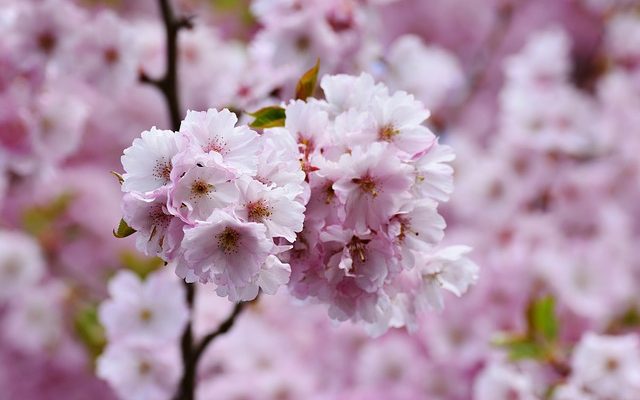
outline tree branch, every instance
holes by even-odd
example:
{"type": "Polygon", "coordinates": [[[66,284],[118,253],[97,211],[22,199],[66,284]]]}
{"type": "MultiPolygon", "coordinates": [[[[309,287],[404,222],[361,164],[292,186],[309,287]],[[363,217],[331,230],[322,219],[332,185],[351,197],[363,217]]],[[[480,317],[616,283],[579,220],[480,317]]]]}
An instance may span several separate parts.
{"type": "MultiPolygon", "coordinates": [[[[140,72],[139,79],[141,83],[156,87],[164,96],[170,116],[171,129],[175,131],[179,130],[182,113],[179,100],[178,69],[178,35],[180,30],[193,28],[192,17],[176,17],[169,0],[158,0],[165,30],[166,48],[166,63],[164,75],[160,78],[152,78],[143,71],[140,72]]],[[[196,366],[194,360],[194,342],[191,316],[181,338],[181,349],[184,371],[182,379],[176,395],[176,399],[183,400],[193,400],[195,391],[195,374],[196,366]]],[[[195,285],[185,282],[186,300],[192,315],[195,294],[195,285]]]]}
{"type": "Polygon", "coordinates": [[[247,302],[239,302],[241,303],[236,303],[232,312],[226,320],[222,322],[222,323],[216,331],[210,333],[204,337],[196,348],[194,352],[194,360],[196,364],[208,346],[215,338],[228,332],[233,326],[237,318],[244,308],[247,302]]]}
{"type": "MultiPolygon", "coordinates": [[[[140,82],[156,87],[164,96],[171,119],[171,129],[175,131],[179,130],[182,116],[179,99],[178,70],[178,32],[183,29],[192,29],[192,16],[182,17],[176,17],[169,0],[158,0],[165,29],[166,41],[166,67],[164,75],[160,78],[152,78],[141,70],[139,78],[140,82]]],[[[181,338],[181,348],[183,367],[183,375],[176,391],[175,400],[193,400],[195,396],[196,380],[198,362],[208,346],[215,338],[227,332],[231,329],[246,303],[237,303],[229,317],[221,324],[217,330],[204,337],[198,344],[194,345],[192,318],[191,316],[181,338]]],[[[195,293],[195,285],[185,282],[186,300],[192,316],[194,307],[195,293]]]]}
{"type": "Polygon", "coordinates": [[[193,321],[192,319],[194,307],[195,293],[195,284],[190,284],[185,282],[186,297],[190,312],[190,316],[181,338],[181,349],[183,368],[183,374],[175,398],[177,400],[193,400],[195,393],[197,363],[194,359],[194,355],[193,321]]]}
{"type": "Polygon", "coordinates": [[[139,79],[141,83],[149,84],[157,88],[163,93],[168,109],[170,115],[171,129],[176,131],[179,130],[182,113],[179,100],[178,72],[178,34],[180,30],[193,28],[193,16],[176,17],[170,3],[170,0],[158,0],[165,29],[166,47],[166,63],[164,75],[160,78],[151,78],[142,70],[139,79]]]}
{"type": "Polygon", "coordinates": [[[244,302],[236,303],[232,312],[220,325],[218,329],[208,334],[195,346],[193,344],[193,336],[191,332],[191,324],[189,324],[183,336],[183,363],[184,369],[182,379],[174,400],[193,400],[195,395],[197,372],[197,368],[200,360],[206,349],[217,337],[226,333],[233,327],[238,317],[247,304],[257,300],[257,298],[249,302],[244,302]]]}
{"type": "Polygon", "coordinates": [[[467,92],[461,100],[453,109],[451,114],[445,117],[443,121],[437,121],[439,127],[443,130],[458,124],[465,109],[476,97],[486,83],[489,71],[488,67],[490,63],[502,46],[505,35],[511,27],[515,15],[524,5],[525,1],[516,5],[507,4],[498,9],[497,21],[494,28],[487,38],[486,42],[482,47],[479,53],[474,56],[475,63],[469,71],[467,92]]]}

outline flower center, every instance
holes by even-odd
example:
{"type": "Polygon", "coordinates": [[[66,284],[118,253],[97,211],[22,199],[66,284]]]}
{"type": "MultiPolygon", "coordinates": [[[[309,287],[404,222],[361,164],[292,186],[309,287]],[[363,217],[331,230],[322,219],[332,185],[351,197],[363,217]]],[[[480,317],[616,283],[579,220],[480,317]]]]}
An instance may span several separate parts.
{"type": "Polygon", "coordinates": [[[259,201],[247,203],[247,207],[248,219],[253,222],[260,222],[272,215],[270,208],[266,204],[264,200],[259,200],[259,201]]]}
{"type": "Polygon", "coordinates": [[[410,235],[419,236],[419,232],[415,231],[412,226],[411,223],[410,219],[406,218],[399,217],[400,227],[400,232],[398,235],[398,242],[403,243],[407,236],[408,235],[410,235]]]}
{"type": "Polygon", "coordinates": [[[51,133],[51,131],[55,128],[55,124],[53,120],[52,119],[45,116],[45,117],[41,118],[40,123],[40,127],[42,132],[45,136],[51,133]]]}
{"type": "Polygon", "coordinates": [[[204,146],[203,147],[203,151],[207,153],[213,151],[223,154],[226,152],[226,148],[225,143],[220,143],[219,141],[215,140],[209,140],[209,142],[204,146]]]}
{"type": "Polygon", "coordinates": [[[369,240],[364,240],[354,236],[351,240],[348,245],[347,244],[352,259],[364,263],[366,260],[366,246],[369,240]]]}
{"type": "Polygon", "coordinates": [[[140,320],[146,323],[150,322],[151,318],[152,320],[153,315],[152,311],[147,308],[144,308],[140,311],[139,316],[140,320]]]}
{"type": "Polygon", "coordinates": [[[120,55],[117,49],[113,47],[110,47],[104,51],[104,60],[108,65],[112,65],[118,62],[120,58],[120,55]]]}
{"type": "Polygon", "coordinates": [[[226,254],[236,253],[238,249],[238,243],[240,239],[240,235],[237,231],[230,227],[226,227],[217,237],[218,248],[226,254]]]}
{"type": "Polygon", "coordinates": [[[401,365],[399,365],[396,363],[389,363],[385,368],[385,374],[390,381],[398,381],[402,378],[404,370],[401,365]]]}
{"type": "Polygon", "coordinates": [[[191,192],[194,196],[201,197],[207,195],[210,191],[214,189],[214,186],[202,180],[197,180],[195,181],[194,181],[191,187],[191,192]]]}
{"type": "Polygon", "coordinates": [[[53,51],[56,46],[57,42],[56,37],[50,32],[44,32],[38,36],[37,40],[38,46],[44,53],[49,54],[53,51]]]}
{"type": "Polygon", "coordinates": [[[308,159],[310,154],[315,150],[315,145],[311,138],[305,138],[303,134],[299,132],[297,134],[298,140],[297,138],[299,150],[304,154],[304,159],[308,159]]]}
{"type": "Polygon", "coordinates": [[[152,368],[150,364],[148,362],[144,361],[140,361],[139,365],[138,366],[138,370],[139,374],[143,376],[148,374],[151,372],[152,368]]]}
{"type": "Polygon", "coordinates": [[[329,205],[329,203],[330,205],[335,197],[335,192],[333,188],[333,183],[330,182],[326,187],[325,190],[325,204],[329,205]]]}
{"type": "Polygon", "coordinates": [[[400,133],[399,130],[395,129],[392,125],[389,124],[384,126],[379,130],[379,135],[380,139],[385,141],[390,142],[392,141],[394,136],[398,135],[400,133]]]}
{"type": "Polygon", "coordinates": [[[606,360],[605,367],[608,372],[615,372],[619,367],[619,363],[617,359],[613,358],[610,358],[606,360]]]}
{"type": "Polygon", "coordinates": [[[155,168],[153,170],[153,176],[157,178],[162,179],[165,183],[169,182],[170,178],[170,175],[172,167],[170,162],[167,162],[163,160],[161,161],[159,160],[156,164],[155,168]]]}
{"type": "Polygon", "coordinates": [[[295,48],[300,52],[305,52],[310,48],[311,44],[311,39],[307,36],[299,36],[295,41],[295,48]]]}
{"type": "Polygon", "coordinates": [[[150,236],[150,241],[158,232],[163,235],[165,235],[163,231],[167,228],[171,221],[172,216],[166,213],[165,212],[162,204],[157,202],[154,206],[149,209],[149,220],[151,221],[152,229],[150,236]]]}
{"type": "Polygon", "coordinates": [[[379,194],[378,190],[377,185],[374,179],[369,176],[366,176],[362,178],[353,178],[352,182],[357,184],[363,192],[367,193],[375,197],[379,194]]]}

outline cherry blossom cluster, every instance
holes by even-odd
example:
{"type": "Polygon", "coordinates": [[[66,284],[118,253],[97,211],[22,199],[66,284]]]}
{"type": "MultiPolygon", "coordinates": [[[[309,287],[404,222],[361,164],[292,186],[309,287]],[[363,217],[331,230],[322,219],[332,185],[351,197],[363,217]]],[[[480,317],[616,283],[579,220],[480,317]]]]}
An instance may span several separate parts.
{"type": "Polygon", "coordinates": [[[7,230],[0,230],[0,324],[2,331],[1,339],[5,348],[26,356],[41,357],[44,353],[49,359],[49,364],[53,369],[63,365],[70,369],[84,367],[85,356],[70,331],[67,320],[68,316],[64,305],[69,301],[70,289],[64,281],[50,275],[42,248],[33,238],[19,231],[7,230]]]}
{"type": "MultiPolygon", "coordinates": [[[[640,388],[640,342],[636,334],[617,335],[604,335],[592,333],[585,333],[572,351],[570,363],[566,366],[570,372],[564,382],[555,388],[549,398],[556,400],[589,400],[612,399],[628,400],[635,399],[640,388]]],[[[478,377],[474,389],[474,398],[481,400],[500,398],[515,398],[531,400],[539,399],[539,382],[530,371],[510,365],[503,360],[493,360],[478,377]]]]}
{"type": "MultiPolygon", "coordinates": [[[[20,176],[31,176],[47,172],[71,157],[79,148],[88,128],[94,124],[97,114],[106,112],[114,107],[107,98],[116,98],[136,83],[138,55],[131,27],[109,9],[92,16],[72,2],[56,0],[48,0],[40,2],[9,2],[0,13],[0,32],[5,39],[0,47],[0,62],[2,69],[0,80],[0,127],[0,167],[20,176]],[[86,62],[74,62],[81,56],[86,62]]],[[[96,138],[103,127],[88,135],[96,138]]]]}
{"type": "Polygon", "coordinates": [[[58,345],[63,336],[62,317],[59,307],[63,292],[61,287],[53,282],[43,283],[46,271],[44,258],[41,249],[35,241],[22,233],[9,231],[0,231],[0,300],[4,306],[8,306],[8,312],[2,316],[3,338],[19,348],[26,351],[36,353],[48,348],[55,349],[58,345]]]}
{"type": "Polygon", "coordinates": [[[374,331],[384,331],[389,326],[411,325],[418,310],[442,308],[441,288],[461,296],[477,278],[477,266],[465,257],[469,249],[463,246],[436,249],[444,235],[445,222],[437,210],[438,202],[446,201],[451,193],[453,168],[448,163],[454,159],[452,148],[439,144],[435,135],[423,124],[430,114],[421,103],[405,92],[390,93],[386,86],[375,83],[371,75],[363,74],[357,77],[345,75],[326,76],[320,81],[326,100],[292,101],[285,106],[285,127],[268,129],[264,132],[285,132],[296,140],[311,193],[305,216],[304,229],[298,236],[293,249],[285,255],[292,268],[291,291],[300,298],[312,298],[329,305],[329,313],[333,319],[363,321],[371,325],[374,331]]]}
{"type": "Polygon", "coordinates": [[[260,32],[255,36],[253,45],[259,50],[262,56],[267,58],[272,65],[293,70],[295,74],[303,71],[319,57],[330,70],[349,68],[353,70],[353,64],[358,61],[358,54],[364,51],[363,43],[369,33],[365,22],[367,13],[371,13],[371,5],[366,2],[335,0],[324,1],[316,0],[303,2],[284,0],[258,0],[252,2],[251,9],[263,26],[260,32]]]}
{"type": "Polygon", "coordinates": [[[220,111],[212,109],[205,112],[189,111],[178,132],[154,129],[143,132],[124,153],[121,160],[125,170],[122,187],[125,194],[122,207],[125,221],[137,232],[137,247],[149,255],[156,255],[175,263],[177,274],[189,282],[214,283],[218,294],[233,301],[250,300],[256,297],[259,289],[272,294],[289,279],[290,267],[280,261],[277,255],[288,248],[302,229],[305,207],[304,176],[297,158],[295,143],[286,133],[271,132],[260,135],[245,125],[236,126],[237,116],[226,109],[220,111]]]}
{"type": "MultiPolygon", "coordinates": [[[[585,53],[588,48],[568,27],[553,26],[531,32],[518,51],[504,58],[504,83],[486,91],[495,91],[498,101],[496,130],[481,140],[458,137],[450,138],[460,155],[456,166],[457,188],[452,200],[450,219],[457,221],[449,236],[461,235],[473,244],[488,280],[483,279],[472,294],[454,306],[465,322],[443,321],[451,343],[461,328],[478,332],[493,325],[484,335],[485,343],[500,336],[499,331],[522,333],[527,322],[525,316],[532,299],[544,292],[551,294],[557,300],[562,335],[551,354],[520,356],[527,360],[522,362],[505,359],[505,353],[513,356],[513,349],[503,349],[501,355],[489,347],[481,356],[482,343],[466,334],[465,345],[458,341],[456,348],[470,358],[463,364],[470,366],[479,359],[485,360],[486,366],[475,378],[475,397],[483,400],[512,397],[530,399],[545,398],[544,388],[554,388],[551,398],[560,400],[632,398],[637,391],[639,374],[637,308],[638,264],[635,259],[639,209],[631,193],[638,190],[638,159],[629,153],[638,147],[637,114],[630,110],[639,104],[637,50],[623,45],[638,38],[640,19],[633,13],[621,12],[607,19],[597,54],[585,53]],[[492,309],[491,316],[470,317],[480,313],[479,303],[492,309]]],[[[460,131],[471,132],[468,126],[460,131]]]]}
{"type": "Polygon", "coordinates": [[[592,333],[588,333],[583,336],[573,352],[571,360],[571,374],[567,383],[558,388],[554,396],[554,400],[562,400],[612,398],[623,400],[630,400],[635,398],[640,390],[640,341],[637,335],[632,334],[622,335],[599,335],[592,333]]]}
{"type": "Polygon", "coordinates": [[[292,291],[300,298],[314,298],[329,305],[331,317],[341,320],[365,321],[383,331],[389,326],[412,324],[418,310],[442,308],[441,287],[461,296],[477,278],[477,266],[466,258],[467,247],[436,248],[444,236],[445,220],[437,213],[438,202],[447,200],[452,190],[452,149],[439,143],[435,135],[423,124],[429,114],[421,103],[405,92],[390,93],[384,85],[375,83],[370,75],[355,77],[344,75],[326,76],[321,83],[327,100],[292,101],[286,105],[284,127],[268,128],[260,135],[241,124],[230,110],[189,111],[178,132],[154,129],[143,132],[123,154],[124,221],[137,232],[137,247],[149,255],[158,255],[175,265],[177,274],[189,282],[214,283],[217,293],[234,301],[254,299],[260,289],[271,294],[288,281],[293,267],[292,291]]]}
{"type": "Polygon", "coordinates": [[[97,362],[97,375],[108,382],[121,399],[168,399],[173,395],[182,370],[179,348],[179,339],[189,316],[189,310],[186,303],[184,289],[178,279],[164,271],[152,273],[143,281],[131,271],[120,271],[109,283],[109,298],[101,303],[99,310],[100,321],[105,329],[108,345],[103,351],[97,362]]]}

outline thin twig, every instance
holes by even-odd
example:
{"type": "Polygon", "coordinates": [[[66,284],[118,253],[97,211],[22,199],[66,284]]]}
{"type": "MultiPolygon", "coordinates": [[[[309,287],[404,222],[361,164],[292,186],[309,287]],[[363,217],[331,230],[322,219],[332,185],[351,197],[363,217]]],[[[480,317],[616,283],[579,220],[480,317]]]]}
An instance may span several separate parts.
{"type": "Polygon", "coordinates": [[[208,346],[215,338],[228,332],[233,326],[237,318],[244,308],[247,302],[239,302],[241,303],[236,303],[232,312],[226,320],[220,325],[216,331],[210,333],[204,337],[196,348],[194,352],[194,361],[197,363],[200,357],[201,357],[208,346]]]}
{"type": "MultiPolygon", "coordinates": [[[[475,63],[469,72],[468,85],[466,94],[454,108],[451,114],[445,118],[445,120],[440,122],[443,129],[457,125],[462,115],[464,109],[474,100],[476,96],[484,86],[488,78],[489,64],[501,48],[505,34],[510,29],[514,14],[518,11],[515,5],[506,4],[498,10],[498,20],[495,27],[489,35],[485,43],[479,53],[474,57],[475,63]]],[[[517,6],[521,8],[524,4],[520,2],[517,6]]]]}

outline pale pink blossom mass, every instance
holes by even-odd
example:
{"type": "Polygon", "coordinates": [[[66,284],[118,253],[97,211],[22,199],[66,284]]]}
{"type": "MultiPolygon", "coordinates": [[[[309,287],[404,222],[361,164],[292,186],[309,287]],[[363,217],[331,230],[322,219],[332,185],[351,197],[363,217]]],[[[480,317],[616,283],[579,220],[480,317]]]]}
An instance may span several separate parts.
{"type": "Polygon", "coordinates": [[[145,0],[0,0],[0,400],[640,400],[640,89],[640,0],[145,0]]]}

